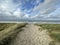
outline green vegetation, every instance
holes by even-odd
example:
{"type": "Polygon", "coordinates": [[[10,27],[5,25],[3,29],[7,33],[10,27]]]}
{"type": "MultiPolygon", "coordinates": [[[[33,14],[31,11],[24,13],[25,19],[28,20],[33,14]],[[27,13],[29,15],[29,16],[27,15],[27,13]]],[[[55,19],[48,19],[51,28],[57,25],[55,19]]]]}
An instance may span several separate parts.
{"type": "Polygon", "coordinates": [[[15,23],[0,23],[0,31],[1,31],[11,26],[15,25],[15,23]]]}
{"type": "Polygon", "coordinates": [[[43,29],[47,29],[50,35],[54,40],[55,41],[56,41],[60,42],[60,24],[36,24],[42,27],[43,29]]]}
{"type": "Polygon", "coordinates": [[[60,30],[60,24],[39,24],[41,25],[37,24],[40,26],[45,29],[52,30],[60,30]]]}
{"type": "Polygon", "coordinates": [[[0,23],[0,29],[1,31],[0,31],[0,45],[8,45],[10,41],[15,38],[16,35],[17,35],[17,33],[20,32],[22,27],[24,27],[26,25],[26,23],[18,23],[18,24],[14,24],[14,23],[0,23]],[[1,29],[2,29],[2,30],[1,29]]]}
{"type": "Polygon", "coordinates": [[[50,34],[51,37],[56,41],[60,42],[60,32],[59,31],[57,32],[53,32],[53,30],[50,34]]]}
{"type": "Polygon", "coordinates": [[[52,41],[48,44],[51,45],[55,45],[55,43],[56,42],[52,41]]]}

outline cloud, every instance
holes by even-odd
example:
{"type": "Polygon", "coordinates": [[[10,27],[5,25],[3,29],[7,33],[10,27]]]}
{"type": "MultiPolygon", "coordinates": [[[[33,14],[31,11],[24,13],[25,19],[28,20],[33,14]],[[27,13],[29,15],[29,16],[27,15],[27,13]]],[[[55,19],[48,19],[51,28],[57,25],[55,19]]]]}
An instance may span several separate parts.
{"type": "MultiPolygon", "coordinates": [[[[17,14],[16,11],[19,13],[20,13],[17,9],[19,5],[20,4],[16,4],[12,1],[14,0],[0,0],[0,20],[1,20],[5,19],[3,20],[7,19],[5,20],[9,19],[7,20],[12,19],[12,20],[16,18],[17,18],[17,14]],[[15,13],[15,14],[14,15],[14,13],[15,13]],[[4,18],[3,19],[3,17],[4,17],[4,18]]],[[[19,18],[19,14],[18,15],[19,18]]]]}
{"type": "MultiPolygon", "coordinates": [[[[56,0],[45,0],[45,2],[37,6],[37,7],[34,8],[33,11],[38,11],[38,14],[35,15],[34,17],[31,18],[34,18],[35,17],[36,18],[38,19],[39,16],[40,18],[47,18],[47,20],[51,13],[54,13],[54,16],[55,16],[55,14],[60,15],[58,13],[56,13],[57,12],[56,10],[57,10],[58,7],[59,7],[59,2],[60,2],[60,0],[56,1],[56,0]],[[56,12],[55,12],[56,11],[56,12]],[[42,17],[41,16],[42,16],[42,17]]],[[[58,12],[60,12],[59,10],[58,12]]],[[[54,19],[54,18],[53,19],[54,19]]],[[[56,19],[57,19],[57,18],[56,19]]]]}
{"type": "Polygon", "coordinates": [[[19,18],[22,18],[23,13],[19,10],[21,9],[17,9],[17,10],[13,12],[13,15],[19,18]]]}
{"type": "MultiPolygon", "coordinates": [[[[37,15],[36,14],[35,19],[39,19],[50,20],[60,20],[60,8],[57,8],[56,10],[48,14],[41,15],[37,15]]],[[[48,11],[47,10],[47,12],[48,12],[48,11]]]]}
{"type": "Polygon", "coordinates": [[[45,20],[53,18],[51,19],[59,19],[60,17],[60,12],[59,14],[60,10],[60,0],[56,1],[57,0],[0,0],[0,20],[11,20],[9,19],[13,20],[17,20],[18,18],[18,20],[23,19],[28,19],[26,20],[31,19],[33,20],[34,19],[40,20],[38,19],[47,19],[45,20]]]}
{"type": "Polygon", "coordinates": [[[54,12],[50,13],[48,18],[56,18],[56,19],[60,18],[60,8],[57,8],[54,12]]]}

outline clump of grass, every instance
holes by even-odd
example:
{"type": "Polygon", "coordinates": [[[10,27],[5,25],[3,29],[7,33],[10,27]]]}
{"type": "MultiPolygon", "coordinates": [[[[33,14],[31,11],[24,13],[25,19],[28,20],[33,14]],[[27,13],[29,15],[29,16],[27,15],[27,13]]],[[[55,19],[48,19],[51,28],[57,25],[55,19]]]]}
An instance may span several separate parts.
{"type": "Polygon", "coordinates": [[[7,38],[6,38],[1,41],[0,40],[0,45],[8,45],[9,43],[9,41],[10,43],[12,39],[13,38],[9,37],[7,38]]]}
{"type": "Polygon", "coordinates": [[[60,33],[56,32],[58,33],[52,32],[51,31],[50,36],[55,40],[53,41],[57,41],[60,42],[60,33]]]}
{"type": "Polygon", "coordinates": [[[51,45],[55,45],[55,43],[56,42],[52,41],[48,44],[51,45]]]}

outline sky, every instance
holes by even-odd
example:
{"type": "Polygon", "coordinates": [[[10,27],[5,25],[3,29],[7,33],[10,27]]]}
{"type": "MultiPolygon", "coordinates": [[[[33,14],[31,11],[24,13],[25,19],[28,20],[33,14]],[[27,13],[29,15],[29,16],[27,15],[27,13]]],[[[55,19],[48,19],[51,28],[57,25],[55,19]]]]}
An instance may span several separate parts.
{"type": "Polygon", "coordinates": [[[26,19],[29,20],[27,19],[34,20],[32,19],[37,20],[60,20],[60,0],[0,0],[0,19],[1,21],[6,20],[17,20],[15,21],[22,19],[26,19]]]}

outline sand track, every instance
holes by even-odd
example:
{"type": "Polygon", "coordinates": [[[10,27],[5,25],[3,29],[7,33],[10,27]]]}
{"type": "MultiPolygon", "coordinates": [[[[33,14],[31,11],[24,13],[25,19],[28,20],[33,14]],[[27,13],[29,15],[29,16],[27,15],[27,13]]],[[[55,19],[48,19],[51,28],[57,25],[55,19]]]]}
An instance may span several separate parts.
{"type": "Polygon", "coordinates": [[[14,38],[14,42],[13,40],[10,45],[49,45],[49,44],[51,40],[51,39],[48,34],[47,30],[45,30],[39,31],[39,29],[40,27],[33,24],[27,24],[29,25],[25,25],[27,26],[21,29],[24,31],[21,31],[17,36],[15,40],[14,38]]]}

